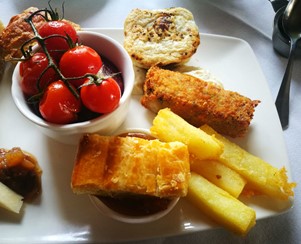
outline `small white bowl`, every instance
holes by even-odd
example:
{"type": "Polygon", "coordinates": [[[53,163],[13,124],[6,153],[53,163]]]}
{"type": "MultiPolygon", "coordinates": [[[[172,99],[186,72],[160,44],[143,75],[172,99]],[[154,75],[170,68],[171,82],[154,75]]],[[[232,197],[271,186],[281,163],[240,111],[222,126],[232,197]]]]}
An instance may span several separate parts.
{"type": "MultiPolygon", "coordinates": [[[[89,195],[91,201],[101,214],[124,223],[138,224],[151,222],[159,219],[167,215],[176,205],[180,198],[180,197],[162,199],[156,198],[140,197],[138,201],[130,200],[133,198],[124,198],[117,200],[113,198],[100,198],[96,196],[89,195]],[[154,203],[155,208],[152,207],[152,203],[154,203]],[[158,205],[162,206],[157,209],[158,205]]],[[[113,134],[120,136],[137,136],[146,139],[155,139],[151,134],[148,129],[140,128],[129,128],[125,129],[119,129],[113,134]]]]}
{"type": "Polygon", "coordinates": [[[96,133],[109,134],[118,129],[125,119],[129,108],[129,104],[134,84],[134,72],[131,59],[126,51],[120,43],[109,37],[99,33],[91,31],[79,31],[78,35],[81,43],[95,49],[101,56],[106,58],[114,64],[121,73],[124,84],[124,90],[118,108],[108,114],[102,115],[94,119],[82,122],[63,125],[49,123],[34,113],[27,104],[24,96],[19,84],[21,79],[19,72],[19,62],[16,66],[12,78],[12,86],[11,90],[13,99],[18,109],[26,118],[37,126],[46,135],[60,142],[68,144],[77,144],[80,137],[85,133],[96,133]]]}

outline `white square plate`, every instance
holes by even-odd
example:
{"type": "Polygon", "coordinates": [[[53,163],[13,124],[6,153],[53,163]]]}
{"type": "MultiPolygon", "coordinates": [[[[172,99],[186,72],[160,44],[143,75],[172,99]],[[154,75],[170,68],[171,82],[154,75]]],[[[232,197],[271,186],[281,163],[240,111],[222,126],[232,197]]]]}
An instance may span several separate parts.
{"type": "MultiPolygon", "coordinates": [[[[74,159],[76,151],[76,146],[64,145],[44,136],[19,113],[12,100],[10,91],[11,79],[13,67],[9,65],[0,84],[0,148],[6,148],[19,147],[30,152],[36,156],[43,170],[42,180],[43,190],[41,198],[31,204],[26,204],[20,217],[0,209],[0,242],[12,241],[17,242],[72,242],[76,241],[103,242],[144,239],[165,236],[184,234],[211,229],[217,226],[186,200],[182,198],[173,211],[161,220],[146,224],[125,224],[102,216],[94,207],[87,196],[78,196],[73,194],[70,188],[70,182],[74,159]]],[[[257,108],[247,136],[234,141],[245,149],[279,168],[285,166],[291,181],[291,174],[280,124],[278,117],[267,83],[251,48],[245,41],[230,37],[206,34],[201,34],[201,45],[196,53],[191,59],[188,65],[198,66],[208,70],[221,80],[225,89],[236,91],[253,99],[258,99],[262,101],[257,108]]],[[[292,207],[293,201],[286,202],[273,200],[263,197],[254,197],[243,201],[256,210],[258,220],[285,212],[292,207]]],[[[129,114],[122,128],[150,128],[154,115],[139,104],[139,96],[133,96],[129,114]]],[[[88,29],[106,34],[123,43],[123,29],[88,29]]]]}

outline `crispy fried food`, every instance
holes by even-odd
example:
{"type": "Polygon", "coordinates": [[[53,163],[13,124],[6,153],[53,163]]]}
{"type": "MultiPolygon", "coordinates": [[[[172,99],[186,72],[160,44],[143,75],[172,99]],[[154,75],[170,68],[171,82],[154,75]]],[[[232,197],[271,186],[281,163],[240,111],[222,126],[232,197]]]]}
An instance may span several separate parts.
{"type": "Polygon", "coordinates": [[[201,211],[226,228],[240,235],[246,235],[249,231],[256,223],[256,212],[251,208],[247,206],[231,195],[225,191],[218,187],[213,184],[201,176],[195,173],[191,173],[191,177],[189,182],[189,186],[187,198],[198,207],[201,211]]]}
{"type": "MultiPolygon", "coordinates": [[[[195,66],[183,65],[175,66],[173,65],[169,67],[171,70],[179,72],[190,75],[203,80],[207,82],[211,82],[211,83],[221,87],[223,87],[223,86],[220,80],[216,77],[208,70],[195,66]]],[[[146,69],[135,66],[134,65],[135,79],[134,88],[132,94],[135,95],[143,95],[143,87],[145,80],[147,71],[146,69]]]]}
{"type": "Polygon", "coordinates": [[[224,151],[220,157],[219,161],[223,163],[237,172],[247,180],[248,192],[252,189],[256,192],[259,192],[268,196],[284,200],[287,200],[289,197],[294,195],[293,189],[296,185],[296,183],[289,183],[285,168],[279,169],[266,162],[262,159],[248,152],[241,148],[236,144],[230,141],[226,138],[219,134],[211,128],[206,125],[201,127],[201,129],[210,135],[215,135],[217,139],[221,141],[224,145],[224,151]]]}
{"type": "Polygon", "coordinates": [[[153,121],[153,125],[150,129],[151,134],[155,137],[162,141],[168,142],[179,141],[187,145],[189,152],[194,154],[200,159],[204,160],[209,159],[218,159],[223,151],[223,145],[213,136],[209,136],[198,128],[191,125],[179,116],[172,112],[168,107],[159,111],[157,115],[153,121]]]}
{"type": "Polygon", "coordinates": [[[71,180],[71,186],[74,193],[81,194],[89,194],[107,196],[117,196],[140,195],[160,197],[178,197],[187,195],[188,186],[188,182],[190,175],[189,154],[187,148],[183,143],[177,142],[165,143],[158,140],[148,140],[136,137],[101,136],[97,134],[88,134],[83,136],[80,142],[71,180]]]}
{"type": "Polygon", "coordinates": [[[212,183],[224,190],[236,198],[238,198],[243,191],[245,186],[247,182],[243,177],[234,170],[225,165],[217,160],[200,160],[196,157],[193,154],[190,158],[190,163],[191,171],[195,172],[200,175],[201,175],[212,183]]]}
{"type": "Polygon", "coordinates": [[[258,100],[252,100],[235,92],[231,91],[225,90],[220,87],[192,76],[164,69],[154,66],[148,70],[144,87],[144,94],[141,100],[142,105],[156,113],[161,109],[168,107],[174,112],[191,124],[198,127],[204,124],[208,124],[221,134],[227,135],[233,137],[240,137],[245,135],[252,119],[255,108],[259,102],[258,100]]]}
{"type": "Polygon", "coordinates": [[[223,151],[223,144],[213,136],[208,136],[201,130],[191,125],[179,116],[173,113],[170,109],[166,108],[159,111],[156,117],[154,118],[152,127],[149,129],[152,135],[162,141],[170,142],[175,141],[179,141],[187,145],[190,156],[190,170],[198,173],[215,184],[228,192],[233,196],[238,197],[242,191],[246,183],[246,181],[235,171],[226,166],[218,160],[223,151]]]}
{"type": "MultiPolygon", "coordinates": [[[[35,7],[31,7],[16,15],[11,18],[8,24],[1,33],[0,38],[0,50],[0,55],[2,51],[2,56],[5,61],[10,61],[14,58],[20,58],[22,55],[20,49],[23,43],[30,39],[34,37],[34,34],[30,26],[24,19],[28,17],[33,13],[39,9],[35,7]]],[[[41,16],[42,12],[41,11],[40,15],[36,15],[33,19],[34,26],[38,29],[46,20],[41,16]]],[[[76,24],[69,21],[75,28],[76,30],[80,30],[80,26],[76,24]]]]}

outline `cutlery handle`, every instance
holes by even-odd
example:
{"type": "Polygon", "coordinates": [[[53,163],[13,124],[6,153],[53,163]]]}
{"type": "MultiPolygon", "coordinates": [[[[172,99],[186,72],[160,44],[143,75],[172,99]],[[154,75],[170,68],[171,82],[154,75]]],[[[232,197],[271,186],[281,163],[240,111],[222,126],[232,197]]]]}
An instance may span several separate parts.
{"type": "Polygon", "coordinates": [[[291,46],[287,65],[285,73],[278,93],[275,104],[277,109],[281,124],[283,129],[285,129],[288,127],[289,119],[289,102],[290,88],[291,78],[294,61],[294,57],[297,44],[297,41],[295,41],[291,39],[291,46]]]}
{"type": "Polygon", "coordinates": [[[272,5],[273,8],[276,13],[280,8],[281,8],[287,5],[289,1],[287,0],[269,0],[272,5]]]}

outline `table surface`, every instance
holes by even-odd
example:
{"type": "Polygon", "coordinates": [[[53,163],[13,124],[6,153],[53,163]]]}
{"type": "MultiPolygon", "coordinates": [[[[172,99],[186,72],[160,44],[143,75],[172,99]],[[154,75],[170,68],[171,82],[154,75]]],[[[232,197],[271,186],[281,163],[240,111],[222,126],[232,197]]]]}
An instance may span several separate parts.
{"type": "MultiPolygon", "coordinates": [[[[264,73],[273,97],[276,97],[288,60],[273,50],[272,40],[273,24],[275,13],[269,0],[236,1],[232,0],[223,1],[213,0],[209,1],[177,0],[167,0],[163,1],[157,0],[148,1],[134,0],[101,0],[88,0],[84,1],[76,0],[65,0],[65,17],[80,24],[84,28],[96,27],[101,28],[122,28],[125,17],[133,8],[154,9],[173,7],[185,7],[192,12],[201,33],[206,33],[224,35],[240,38],[248,42],[252,48],[264,73]]],[[[141,243],[155,244],[180,243],[286,243],[301,243],[301,211],[299,207],[301,200],[301,192],[298,186],[295,191],[295,201],[294,208],[288,212],[279,216],[258,221],[256,225],[246,237],[238,237],[222,229],[218,229],[180,236],[166,237],[150,240],[141,241],[141,243]]],[[[298,183],[301,169],[301,149],[301,126],[300,122],[301,114],[301,108],[300,104],[301,98],[301,61],[299,57],[295,62],[295,67],[292,78],[290,108],[290,127],[283,132],[291,167],[293,180],[298,183]]],[[[0,0],[0,19],[6,25],[11,17],[30,6],[45,7],[48,1],[43,0],[37,1],[0,0]]],[[[53,1],[53,5],[59,8],[62,1],[53,1]]]]}

